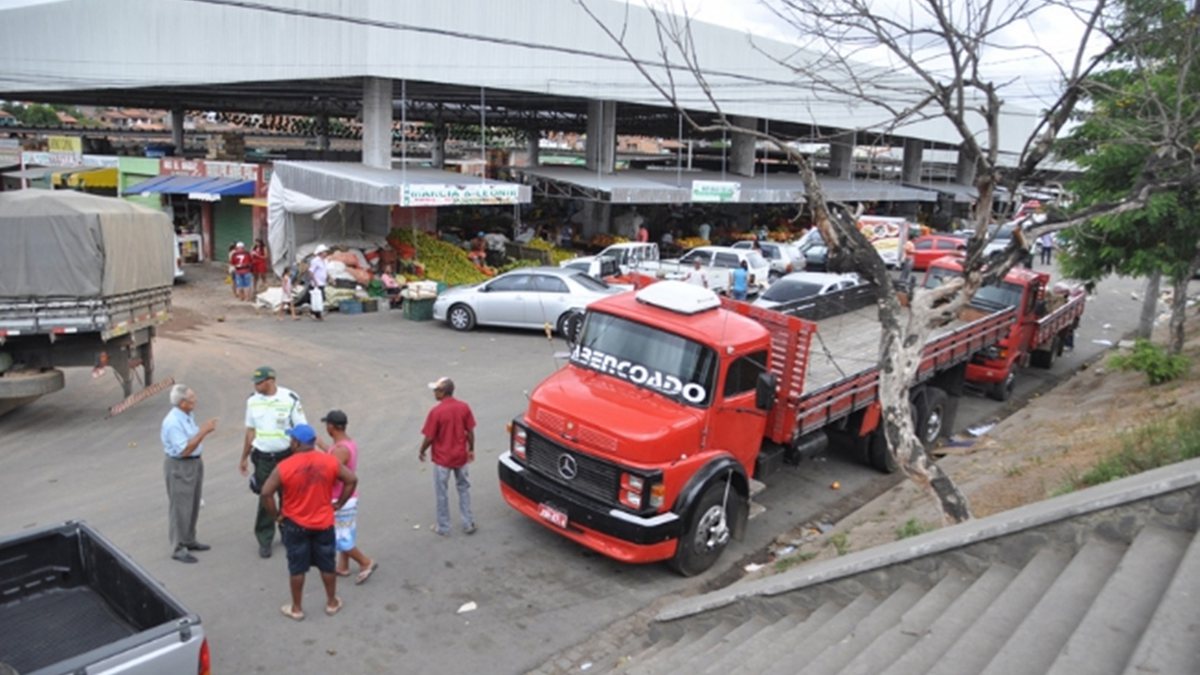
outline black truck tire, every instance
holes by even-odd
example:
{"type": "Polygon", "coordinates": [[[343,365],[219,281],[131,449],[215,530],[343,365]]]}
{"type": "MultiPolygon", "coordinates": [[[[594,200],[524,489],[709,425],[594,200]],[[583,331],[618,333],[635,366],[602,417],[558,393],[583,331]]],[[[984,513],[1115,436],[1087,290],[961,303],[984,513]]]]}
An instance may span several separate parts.
{"type": "Polygon", "coordinates": [[[1053,365],[1057,356],[1062,353],[1062,341],[1060,336],[1056,335],[1052,339],[1051,343],[1046,350],[1036,350],[1030,353],[1030,364],[1036,367],[1044,369],[1050,369],[1053,365]]]}
{"type": "Polygon", "coordinates": [[[988,397],[1001,402],[1009,400],[1013,392],[1015,381],[1015,373],[1011,369],[1003,381],[995,384],[988,388],[987,393],[988,397]]]}
{"type": "Polygon", "coordinates": [[[932,447],[945,432],[947,414],[948,396],[942,389],[929,385],[925,390],[924,397],[917,409],[919,415],[914,422],[917,437],[927,449],[932,447]]]}
{"type": "Polygon", "coordinates": [[[557,331],[561,337],[573,344],[577,341],[583,322],[583,314],[577,311],[571,310],[563,313],[558,322],[557,331]]]}
{"type": "Polygon", "coordinates": [[[34,401],[44,395],[63,389],[65,385],[64,371],[57,369],[41,371],[7,373],[0,377],[0,416],[34,401]]]}
{"type": "Polygon", "coordinates": [[[731,538],[732,518],[729,507],[737,508],[735,501],[742,499],[737,491],[729,486],[729,503],[725,503],[726,483],[722,480],[713,480],[690,510],[685,523],[685,528],[678,541],[676,553],[669,563],[670,567],[683,576],[694,576],[708,570],[720,556],[731,538]],[[725,528],[723,532],[719,529],[723,523],[725,528]]]}
{"type": "Polygon", "coordinates": [[[882,426],[868,436],[866,440],[867,446],[867,459],[870,467],[884,474],[890,474],[898,471],[898,464],[888,445],[882,426]]]}

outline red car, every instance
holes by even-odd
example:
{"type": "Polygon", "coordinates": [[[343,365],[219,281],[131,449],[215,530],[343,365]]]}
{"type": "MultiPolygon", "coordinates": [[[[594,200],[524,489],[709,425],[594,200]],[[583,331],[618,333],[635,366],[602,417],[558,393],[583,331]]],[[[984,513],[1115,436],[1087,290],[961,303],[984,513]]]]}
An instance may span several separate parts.
{"type": "Polygon", "coordinates": [[[915,249],[912,255],[914,270],[925,270],[935,260],[948,255],[964,255],[968,244],[961,238],[947,235],[931,234],[916,238],[913,242],[915,249]]]}

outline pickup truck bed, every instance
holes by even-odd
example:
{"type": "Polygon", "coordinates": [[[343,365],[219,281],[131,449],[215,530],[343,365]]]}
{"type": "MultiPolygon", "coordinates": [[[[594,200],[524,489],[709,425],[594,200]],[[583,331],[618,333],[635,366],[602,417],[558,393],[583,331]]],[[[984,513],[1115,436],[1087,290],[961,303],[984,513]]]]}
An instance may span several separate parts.
{"type": "Polygon", "coordinates": [[[129,623],[113,612],[105,601],[97,592],[87,587],[54,588],[28,596],[19,602],[0,605],[0,653],[4,653],[4,662],[23,673],[46,666],[45,655],[53,655],[53,661],[73,657],[133,635],[138,631],[129,623]]]}

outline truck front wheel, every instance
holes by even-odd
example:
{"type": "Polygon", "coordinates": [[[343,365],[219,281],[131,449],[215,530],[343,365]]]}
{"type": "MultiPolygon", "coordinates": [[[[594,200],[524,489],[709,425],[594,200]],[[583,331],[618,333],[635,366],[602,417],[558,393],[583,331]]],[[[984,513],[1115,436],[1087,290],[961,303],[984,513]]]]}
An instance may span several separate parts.
{"type": "Polygon", "coordinates": [[[1001,401],[1006,401],[1010,399],[1013,392],[1015,381],[1015,374],[1011,369],[1002,381],[994,384],[988,390],[987,395],[994,400],[1001,401]]]}
{"type": "Polygon", "coordinates": [[[686,528],[678,543],[676,553],[669,565],[682,576],[693,576],[708,570],[719,557],[731,538],[731,519],[728,506],[741,497],[729,484],[727,500],[726,496],[727,484],[723,481],[712,481],[690,512],[686,528]]]}

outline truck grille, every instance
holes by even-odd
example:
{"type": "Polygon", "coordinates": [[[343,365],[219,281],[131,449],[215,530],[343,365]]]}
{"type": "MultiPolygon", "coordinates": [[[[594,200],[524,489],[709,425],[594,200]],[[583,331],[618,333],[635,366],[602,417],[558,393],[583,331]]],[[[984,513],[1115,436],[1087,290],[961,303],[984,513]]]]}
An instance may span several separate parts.
{"type": "Polygon", "coordinates": [[[617,466],[568,449],[528,429],[527,434],[527,462],[530,468],[558,484],[608,504],[614,503],[619,485],[619,470],[617,466]],[[577,475],[572,479],[565,479],[559,469],[559,461],[565,455],[573,459],[577,475]]]}

